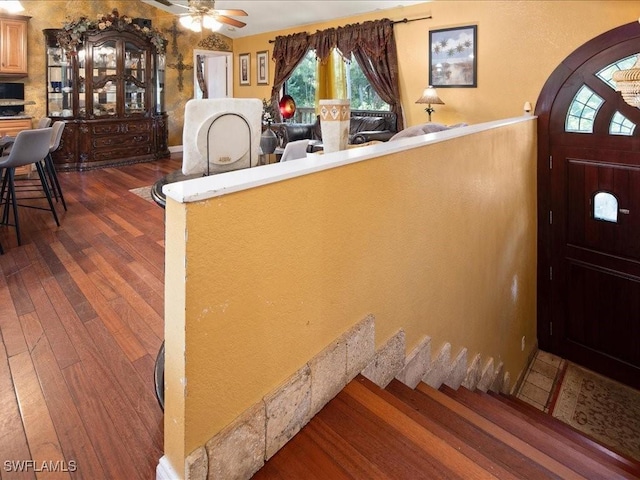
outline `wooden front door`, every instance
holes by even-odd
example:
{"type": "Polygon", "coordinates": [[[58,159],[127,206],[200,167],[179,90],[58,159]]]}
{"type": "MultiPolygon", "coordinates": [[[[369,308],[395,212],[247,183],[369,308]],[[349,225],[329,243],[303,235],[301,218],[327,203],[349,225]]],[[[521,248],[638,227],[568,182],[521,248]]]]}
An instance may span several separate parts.
{"type": "Polygon", "coordinates": [[[635,22],[606,33],[586,44],[565,60],[549,79],[540,96],[536,113],[539,117],[539,268],[538,335],[541,348],[640,389],[640,110],[625,103],[610,77],[614,71],[632,67],[640,50],[640,24],[635,22]]]}

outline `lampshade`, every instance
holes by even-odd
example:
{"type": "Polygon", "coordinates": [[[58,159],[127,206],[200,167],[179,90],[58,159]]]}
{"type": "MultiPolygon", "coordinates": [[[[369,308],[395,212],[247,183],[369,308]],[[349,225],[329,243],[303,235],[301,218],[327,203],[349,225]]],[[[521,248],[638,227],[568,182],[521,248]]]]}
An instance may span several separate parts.
{"type": "Polygon", "coordinates": [[[288,95],[284,95],[279,103],[279,109],[283,119],[288,119],[292,118],[294,114],[296,109],[296,105],[294,99],[288,95]]]}
{"type": "Polygon", "coordinates": [[[445,104],[438,96],[436,91],[434,87],[428,86],[423,92],[422,96],[415,103],[422,104],[445,104]]]}
{"type": "Polygon", "coordinates": [[[435,111],[431,105],[434,104],[440,104],[444,105],[444,103],[438,96],[436,90],[432,86],[428,86],[423,92],[422,96],[415,103],[422,104],[428,104],[427,108],[424,108],[428,115],[429,123],[431,120],[431,114],[435,111]]]}
{"type": "Polygon", "coordinates": [[[632,68],[625,70],[621,70],[614,72],[612,77],[616,85],[616,90],[620,92],[625,102],[634,107],[640,107],[640,55],[638,55],[636,62],[632,68]]]}

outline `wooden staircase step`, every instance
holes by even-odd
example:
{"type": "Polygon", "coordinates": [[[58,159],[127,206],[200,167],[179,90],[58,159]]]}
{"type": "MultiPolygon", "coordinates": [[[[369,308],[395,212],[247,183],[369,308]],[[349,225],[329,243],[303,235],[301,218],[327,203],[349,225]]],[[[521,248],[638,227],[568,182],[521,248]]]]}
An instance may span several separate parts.
{"type": "Polygon", "coordinates": [[[444,385],[440,391],[450,398],[472,409],[486,419],[512,433],[520,439],[576,472],[588,478],[626,478],[629,474],[613,463],[603,463],[598,459],[594,458],[594,453],[579,445],[569,442],[567,438],[538,422],[532,417],[525,416],[489,395],[479,391],[473,392],[463,387],[455,390],[444,385]]]}
{"type": "Polygon", "coordinates": [[[508,478],[513,475],[517,478],[554,479],[559,477],[552,472],[544,468],[507,444],[501,441],[421,392],[410,388],[394,379],[385,389],[390,394],[396,397],[396,402],[403,402],[417,414],[422,417],[420,423],[437,435],[445,440],[475,461],[479,463],[487,458],[496,465],[493,473],[500,478],[508,478]]]}
{"type": "Polygon", "coordinates": [[[387,402],[382,396],[385,392],[360,375],[353,381],[349,383],[337,398],[343,401],[349,407],[369,423],[366,428],[371,430],[380,429],[384,434],[375,436],[382,439],[385,451],[397,441],[401,450],[390,458],[391,463],[399,465],[398,458],[407,458],[407,454],[415,452],[417,458],[411,458],[411,464],[421,470],[418,477],[401,471],[397,478],[440,478],[481,479],[496,478],[445,441],[424,428],[404,412],[387,402]],[[426,472],[421,465],[425,463],[433,472],[426,472]]]}
{"type": "Polygon", "coordinates": [[[461,403],[442,392],[434,389],[423,383],[419,383],[416,389],[455,412],[477,427],[481,428],[491,435],[510,446],[561,478],[572,479],[579,479],[588,478],[576,472],[557,459],[524,441],[503,427],[494,423],[465,405],[461,403]]]}
{"type": "Polygon", "coordinates": [[[640,462],[626,456],[602,444],[569,425],[562,422],[556,419],[550,414],[545,413],[515,396],[490,392],[487,394],[519,412],[526,418],[533,418],[540,424],[555,431],[572,443],[581,446],[588,451],[602,462],[615,464],[621,469],[631,474],[640,479],[640,462]]]}

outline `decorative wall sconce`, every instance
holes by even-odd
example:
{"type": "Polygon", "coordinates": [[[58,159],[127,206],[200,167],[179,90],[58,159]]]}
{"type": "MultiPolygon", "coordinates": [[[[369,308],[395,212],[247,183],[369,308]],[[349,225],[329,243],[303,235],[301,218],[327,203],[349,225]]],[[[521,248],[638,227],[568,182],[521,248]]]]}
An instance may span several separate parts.
{"type": "Polygon", "coordinates": [[[439,104],[444,105],[444,103],[438,96],[436,90],[432,86],[428,86],[423,92],[422,96],[415,102],[418,104],[425,104],[429,105],[425,109],[428,115],[428,121],[431,122],[431,114],[436,110],[430,105],[435,104],[439,104]]]}

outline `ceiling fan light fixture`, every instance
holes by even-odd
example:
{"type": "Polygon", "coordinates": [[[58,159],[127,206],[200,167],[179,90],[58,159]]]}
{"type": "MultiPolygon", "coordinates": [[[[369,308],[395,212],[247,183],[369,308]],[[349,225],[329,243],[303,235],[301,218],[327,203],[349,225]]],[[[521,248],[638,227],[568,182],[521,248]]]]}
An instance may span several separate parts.
{"type": "Polygon", "coordinates": [[[221,29],[222,28],[222,24],[216,20],[213,16],[209,15],[206,15],[202,17],[202,26],[213,31],[217,31],[221,29]]]}
{"type": "Polygon", "coordinates": [[[195,32],[200,32],[202,29],[201,20],[199,17],[195,17],[190,15],[186,15],[181,17],[180,17],[179,21],[181,25],[195,32]]]}

